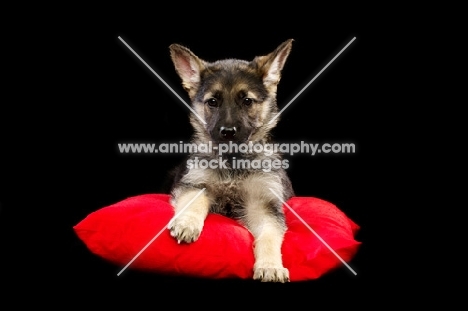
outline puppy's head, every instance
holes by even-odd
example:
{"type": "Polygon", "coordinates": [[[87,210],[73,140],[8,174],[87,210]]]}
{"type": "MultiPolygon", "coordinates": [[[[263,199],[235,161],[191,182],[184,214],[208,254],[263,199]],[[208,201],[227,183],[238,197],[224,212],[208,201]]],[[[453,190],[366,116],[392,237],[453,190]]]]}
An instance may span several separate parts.
{"type": "Polygon", "coordinates": [[[183,86],[191,99],[192,107],[200,117],[204,119],[206,124],[202,123],[197,117],[191,116],[191,122],[199,137],[217,142],[232,141],[236,142],[259,141],[267,137],[268,133],[276,124],[278,117],[269,125],[269,121],[274,117],[278,110],[276,103],[276,90],[281,77],[282,69],[290,52],[293,39],[284,42],[268,55],[255,57],[252,61],[233,59],[220,60],[215,62],[209,62],[202,60],[186,47],[176,44],[170,45],[170,54],[176,70],[182,81],[183,86]]]}

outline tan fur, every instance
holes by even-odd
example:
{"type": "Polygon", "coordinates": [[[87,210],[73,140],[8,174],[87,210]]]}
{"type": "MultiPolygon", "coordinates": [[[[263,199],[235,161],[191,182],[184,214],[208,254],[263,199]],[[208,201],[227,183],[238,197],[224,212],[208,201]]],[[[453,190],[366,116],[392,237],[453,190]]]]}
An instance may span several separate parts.
{"type": "Polygon", "coordinates": [[[175,208],[175,216],[184,208],[186,209],[170,223],[169,228],[172,236],[177,238],[180,243],[180,241],[189,242],[193,242],[197,240],[202,231],[205,220],[210,208],[211,204],[210,200],[205,192],[200,195],[188,206],[189,202],[202,190],[189,190],[179,194],[179,195],[172,199],[171,203],[175,208]]]}
{"type": "Polygon", "coordinates": [[[281,254],[281,247],[283,240],[284,230],[281,226],[277,224],[275,220],[268,216],[258,225],[261,227],[259,235],[255,237],[254,248],[255,261],[254,268],[254,279],[264,282],[280,282],[284,283],[289,281],[289,271],[285,268],[283,266],[281,254]]]}
{"type": "Polygon", "coordinates": [[[283,240],[283,236],[286,228],[278,222],[276,218],[269,213],[265,207],[268,202],[277,198],[271,191],[266,191],[262,187],[272,188],[275,193],[281,193],[282,189],[278,189],[280,184],[274,175],[261,174],[252,176],[246,180],[242,185],[247,197],[245,202],[246,216],[243,220],[255,238],[254,245],[254,253],[256,261],[254,267],[254,278],[266,282],[272,281],[275,282],[285,282],[289,281],[289,274],[288,270],[283,268],[281,252],[281,247],[283,240]]]}

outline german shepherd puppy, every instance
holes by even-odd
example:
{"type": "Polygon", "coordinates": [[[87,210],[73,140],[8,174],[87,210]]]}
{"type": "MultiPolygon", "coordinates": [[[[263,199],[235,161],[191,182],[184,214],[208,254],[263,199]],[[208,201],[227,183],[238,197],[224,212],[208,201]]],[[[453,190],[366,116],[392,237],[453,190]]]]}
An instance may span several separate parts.
{"type": "Polygon", "coordinates": [[[206,125],[194,114],[190,114],[190,122],[194,129],[193,143],[198,145],[212,143],[213,147],[211,152],[192,152],[187,163],[201,160],[220,161],[219,166],[214,168],[203,168],[185,164],[176,176],[171,192],[172,197],[171,202],[175,209],[176,214],[184,210],[168,226],[171,235],[179,242],[191,243],[197,240],[201,233],[208,213],[213,212],[237,219],[252,233],[255,242],[254,247],[255,263],[253,269],[253,278],[265,282],[289,282],[289,271],[283,267],[281,249],[284,234],[286,229],[282,202],[294,195],[292,187],[283,165],[270,166],[268,170],[261,168],[238,167],[232,163],[241,160],[260,163],[280,163],[282,159],[280,154],[276,153],[269,155],[265,153],[232,151],[221,154],[217,148],[222,144],[272,144],[270,132],[277,122],[278,118],[269,123],[278,112],[276,101],[277,86],[280,80],[282,69],[290,52],[293,39],[284,42],[268,55],[258,56],[251,61],[228,59],[209,62],[202,60],[186,47],[176,44],[170,45],[170,55],[184,88],[188,92],[193,110],[206,121],[206,125]],[[188,203],[203,189],[205,189],[189,206],[188,203]]]}

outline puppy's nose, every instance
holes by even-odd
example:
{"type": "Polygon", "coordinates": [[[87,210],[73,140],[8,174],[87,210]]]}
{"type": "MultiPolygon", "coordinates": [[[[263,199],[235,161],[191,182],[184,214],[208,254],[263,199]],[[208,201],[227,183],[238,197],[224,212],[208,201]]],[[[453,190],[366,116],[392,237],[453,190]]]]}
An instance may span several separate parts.
{"type": "Polygon", "coordinates": [[[225,139],[233,139],[236,134],[236,127],[221,127],[220,130],[221,137],[225,139]]]}

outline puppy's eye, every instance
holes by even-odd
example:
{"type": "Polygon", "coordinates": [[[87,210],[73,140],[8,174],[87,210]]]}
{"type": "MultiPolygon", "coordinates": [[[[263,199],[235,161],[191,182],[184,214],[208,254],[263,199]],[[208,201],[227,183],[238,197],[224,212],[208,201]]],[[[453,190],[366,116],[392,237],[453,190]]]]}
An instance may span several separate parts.
{"type": "Polygon", "coordinates": [[[252,105],[253,101],[253,99],[249,98],[244,98],[243,101],[243,105],[247,106],[247,107],[252,105]]]}
{"type": "Polygon", "coordinates": [[[219,105],[218,100],[215,98],[211,98],[207,100],[206,103],[208,106],[213,107],[218,107],[219,105]]]}

